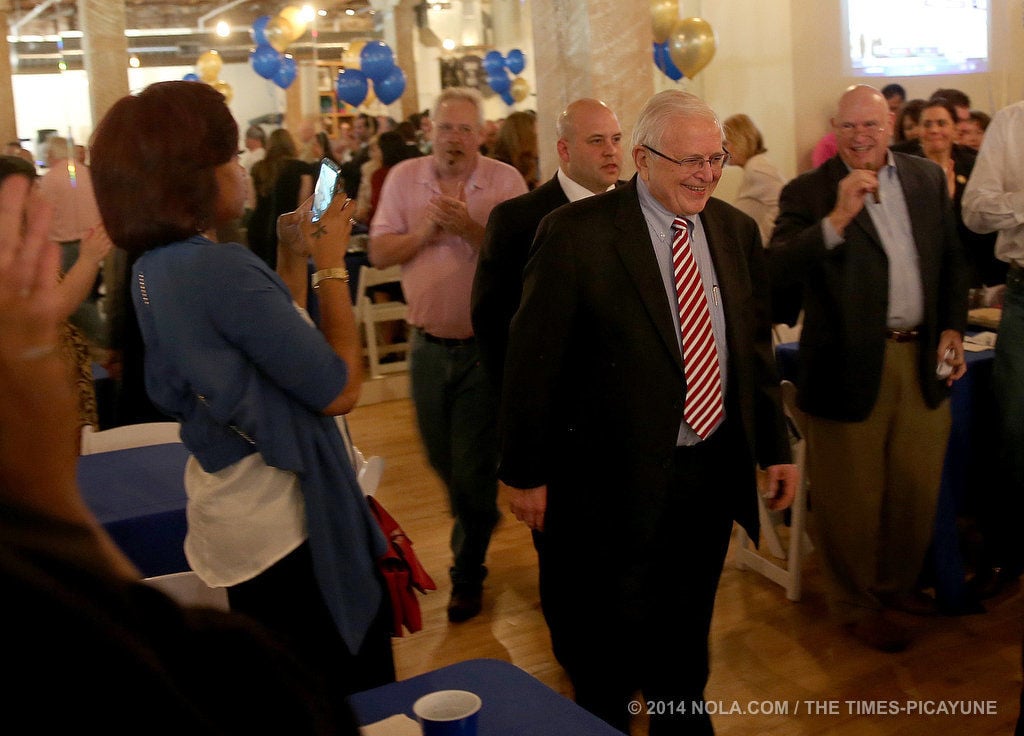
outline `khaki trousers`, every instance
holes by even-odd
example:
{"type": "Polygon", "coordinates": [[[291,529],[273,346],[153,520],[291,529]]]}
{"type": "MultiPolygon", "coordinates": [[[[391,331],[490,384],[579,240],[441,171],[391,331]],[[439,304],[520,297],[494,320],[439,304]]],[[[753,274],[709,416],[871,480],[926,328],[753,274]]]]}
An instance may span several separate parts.
{"type": "Polygon", "coordinates": [[[861,422],[843,422],[807,417],[807,473],[810,484],[811,526],[824,572],[831,611],[842,623],[851,622],[869,612],[882,609],[878,595],[906,593],[913,591],[932,537],[935,511],[951,421],[948,399],[935,409],[929,409],[922,398],[917,369],[917,350],[930,349],[915,342],[898,343],[889,339],[886,344],[881,385],[876,404],[869,417],[861,422]]]}

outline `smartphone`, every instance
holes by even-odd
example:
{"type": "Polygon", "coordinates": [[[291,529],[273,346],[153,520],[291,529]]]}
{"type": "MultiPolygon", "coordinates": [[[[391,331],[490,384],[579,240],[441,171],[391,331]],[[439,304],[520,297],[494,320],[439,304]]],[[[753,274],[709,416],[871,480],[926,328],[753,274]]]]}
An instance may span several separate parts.
{"type": "Polygon", "coordinates": [[[337,189],[340,172],[338,165],[328,158],[324,158],[321,162],[318,176],[315,186],[312,207],[312,221],[317,223],[331,203],[337,189]]]}

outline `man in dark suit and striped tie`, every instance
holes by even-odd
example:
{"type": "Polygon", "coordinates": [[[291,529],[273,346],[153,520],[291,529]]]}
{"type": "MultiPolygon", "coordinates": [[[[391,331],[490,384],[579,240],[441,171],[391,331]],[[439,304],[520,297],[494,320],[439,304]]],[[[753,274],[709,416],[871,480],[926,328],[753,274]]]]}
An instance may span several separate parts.
{"type": "Polygon", "coordinates": [[[632,154],[638,175],[621,187],[559,208],[542,220],[524,275],[522,298],[510,329],[503,384],[500,477],[514,515],[534,530],[539,562],[541,600],[556,656],[571,678],[578,703],[627,733],[631,714],[648,713],[651,735],[713,732],[702,701],[709,670],[708,639],[715,594],[735,519],[757,538],[756,463],[766,469],[765,498],[769,509],[784,509],[794,497],[798,474],[791,460],[774,361],[764,256],[757,222],[712,195],[728,159],[720,120],[701,99],[677,89],[654,95],[641,111],[633,133],[632,154]]]}
{"type": "Polygon", "coordinates": [[[532,191],[501,203],[492,210],[480,254],[472,295],[472,320],[484,366],[500,391],[509,326],[519,304],[522,288],[522,275],[537,228],[542,218],[562,205],[604,192],[624,182],[618,179],[622,166],[621,129],[614,113],[606,104],[596,99],[584,98],[571,102],[559,116],[556,125],[559,167],[554,177],[532,191]]]}

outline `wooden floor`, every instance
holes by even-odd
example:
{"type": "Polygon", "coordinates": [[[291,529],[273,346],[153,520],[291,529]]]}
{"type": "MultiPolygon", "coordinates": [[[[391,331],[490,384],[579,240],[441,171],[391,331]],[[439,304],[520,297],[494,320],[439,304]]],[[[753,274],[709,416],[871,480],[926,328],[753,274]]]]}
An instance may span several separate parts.
{"type": "MultiPolygon", "coordinates": [[[[843,736],[964,736],[1012,733],[1019,707],[1024,598],[1018,589],[987,602],[988,613],[964,617],[904,618],[918,632],[912,647],[896,656],[876,652],[845,636],[828,621],[814,554],[808,558],[802,601],[790,603],[779,586],[727,562],[717,600],[712,636],[712,672],[706,696],[718,713],[712,717],[719,736],[836,734],[843,736]],[[953,707],[983,708],[986,714],[965,715],[940,712],[953,707]],[[900,707],[901,714],[876,715],[882,708],[900,707]]],[[[498,499],[505,514],[495,533],[489,553],[484,612],[477,618],[459,625],[448,624],[445,613],[450,587],[448,537],[451,525],[442,488],[423,457],[410,400],[401,399],[360,406],[348,417],[354,442],[366,456],[379,455],[386,461],[378,497],[404,527],[439,589],[421,598],[425,629],[394,641],[398,677],[402,679],[469,658],[489,657],[512,662],[557,691],[571,696],[569,681],[553,657],[538,599],[535,555],[527,529],[507,513],[507,499],[498,499]]],[[[635,724],[634,735],[647,733],[642,719],[635,724]]]]}

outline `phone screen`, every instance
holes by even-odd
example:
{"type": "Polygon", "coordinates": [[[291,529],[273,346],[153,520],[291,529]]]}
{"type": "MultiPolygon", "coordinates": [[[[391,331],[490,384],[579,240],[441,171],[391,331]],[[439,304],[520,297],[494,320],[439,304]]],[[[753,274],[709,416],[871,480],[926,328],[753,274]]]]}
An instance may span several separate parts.
{"type": "Polygon", "coordinates": [[[317,222],[329,206],[334,196],[337,187],[339,172],[337,165],[329,159],[325,158],[321,161],[319,173],[315,186],[312,207],[312,221],[317,222]]]}

